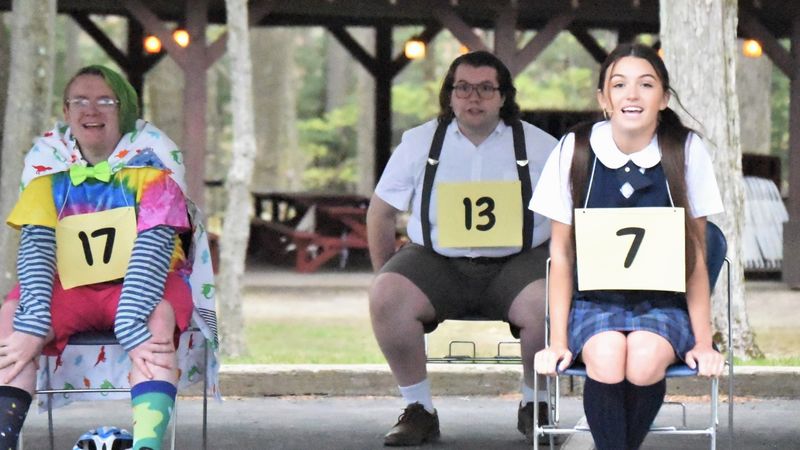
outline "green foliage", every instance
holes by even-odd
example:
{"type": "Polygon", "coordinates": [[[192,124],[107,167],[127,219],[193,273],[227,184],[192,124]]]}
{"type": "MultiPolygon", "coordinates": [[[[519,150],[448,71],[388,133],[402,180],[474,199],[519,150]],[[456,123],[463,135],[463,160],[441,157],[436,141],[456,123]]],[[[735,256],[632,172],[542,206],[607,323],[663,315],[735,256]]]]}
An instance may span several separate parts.
{"type": "Polygon", "coordinates": [[[318,117],[301,120],[298,125],[301,149],[309,158],[311,162],[303,175],[304,184],[308,189],[317,191],[352,192],[357,181],[356,152],[356,146],[358,110],[355,104],[349,104],[318,117]]]}
{"type": "Polygon", "coordinates": [[[393,102],[392,106],[393,118],[393,128],[400,130],[404,130],[429,120],[437,115],[439,111],[439,103],[438,96],[439,82],[431,80],[423,83],[415,82],[406,82],[395,84],[392,88],[392,94],[393,102]]]}

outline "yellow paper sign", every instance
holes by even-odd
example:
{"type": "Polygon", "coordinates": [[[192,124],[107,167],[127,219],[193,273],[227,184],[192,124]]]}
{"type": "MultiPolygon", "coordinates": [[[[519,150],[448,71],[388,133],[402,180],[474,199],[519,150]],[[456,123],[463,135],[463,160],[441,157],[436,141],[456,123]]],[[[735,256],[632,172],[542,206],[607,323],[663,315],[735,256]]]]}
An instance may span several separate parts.
{"type": "Polygon", "coordinates": [[[644,208],[595,208],[575,210],[576,255],[579,290],[651,290],[685,292],[685,236],[683,208],[663,207],[644,208]]]}
{"type": "Polygon", "coordinates": [[[100,212],[72,215],[60,220],[56,228],[57,264],[60,280],[65,289],[124,278],[136,235],[136,219],[134,207],[123,207],[100,212]]]}
{"type": "Polygon", "coordinates": [[[440,247],[517,247],[522,245],[522,207],[521,186],[519,181],[494,182],[437,183],[438,243],[440,247]]]}

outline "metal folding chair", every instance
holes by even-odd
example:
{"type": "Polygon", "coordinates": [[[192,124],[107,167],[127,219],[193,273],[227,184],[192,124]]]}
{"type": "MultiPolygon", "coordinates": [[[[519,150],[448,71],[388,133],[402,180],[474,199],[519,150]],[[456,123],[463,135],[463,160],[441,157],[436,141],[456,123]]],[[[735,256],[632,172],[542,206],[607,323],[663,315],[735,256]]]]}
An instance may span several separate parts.
{"type": "MultiPolygon", "coordinates": [[[[493,355],[478,355],[477,350],[477,343],[472,340],[454,340],[449,342],[447,354],[442,356],[431,356],[429,352],[429,336],[425,333],[425,346],[427,363],[446,363],[485,364],[522,364],[521,355],[512,352],[508,349],[515,348],[519,349],[519,340],[512,327],[511,333],[515,340],[508,340],[498,341],[496,347],[496,353],[493,355]]],[[[456,319],[448,319],[448,320],[473,322],[484,321],[496,321],[480,316],[466,316],[456,319]]]]}
{"type": "MultiPolygon", "coordinates": [[[[75,388],[65,389],[53,388],[50,381],[49,358],[46,358],[42,369],[46,375],[46,388],[37,390],[36,396],[46,396],[44,401],[47,406],[49,439],[50,450],[54,450],[53,395],[58,394],[72,394],[89,393],[93,394],[126,393],[130,392],[130,387],[122,388],[106,388],[102,387],[90,388],[75,388]]],[[[103,332],[84,332],[71,336],[68,342],[67,346],[115,346],[119,344],[113,331],[103,332]]],[[[205,368],[203,372],[203,391],[202,434],[203,449],[206,450],[207,440],[207,403],[208,399],[207,388],[208,358],[208,342],[203,338],[205,368]]],[[[172,450],[175,450],[177,422],[177,412],[178,400],[177,397],[170,420],[171,434],[170,442],[172,450]]],[[[184,332],[193,332],[200,330],[196,328],[189,328],[184,332]]],[[[23,450],[23,440],[21,434],[19,448],[23,450]]]]}
{"type": "MultiPolygon", "coordinates": [[[[710,284],[713,290],[724,263],[727,267],[727,314],[728,324],[727,335],[728,353],[727,357],[728,371],[728,401],[729,405],[728,418],[730,436],[733,436],[733,381],[734,371],[732,345],[731,306],[731,280],[730,261],[727,257],[727,242],[722,232],[715,224],[708,222],[706,228],[707,264],[710,284]]],[[[554,435],[567,435],[590,431],[588,427],[559,428],[560,376],[568,376],[587,377],[585,365],[575,362],[571,367],[554,377],[548,377],[547,387],[550,397],[550,425],[540,425],[538,421],[538,403],[533,403],[534,436],[549,436],[552,449],[554,435]]],[[[709,436],[709,449],[716,450],[716,438],[718,422],[719,388],[719,378],[711,378],[710,383],[711,406],[708,426],[701,428],[688,428],[686,422],[685,405],[678,403],[683,409],[683,418],[681,426],[652,427],[649,433],[656,434],[700,435],[709,436]]],[[[680,362],[669,367],[666,374],[666,378],[696,376],[696,371],[680,362]]],[[[549,298],[550,259],[547,259],[547,285],[545,326],[546,330],[546,345],[549,346],[549,327],[550,323],[549,298]]],[[[538,439],[533,439],[533,450],[538,450],[538,439]]],[[[538,382],[536,382],[533,390],[538,390],[538,382]]]]}

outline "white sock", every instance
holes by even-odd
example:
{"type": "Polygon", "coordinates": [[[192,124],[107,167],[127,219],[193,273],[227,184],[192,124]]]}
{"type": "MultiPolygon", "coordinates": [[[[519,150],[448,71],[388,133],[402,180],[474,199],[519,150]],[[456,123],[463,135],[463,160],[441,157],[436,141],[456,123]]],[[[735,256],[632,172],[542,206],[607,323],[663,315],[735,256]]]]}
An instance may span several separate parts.
{"type": "Polygon", "coordinates": [[[539,390],[538,393],[534,391],[532,387],[528,386],[525,382],[522,382],[521,393],[522,391],[522,396],[521,405],[523,406],[534,401],[544,402],[548,402],[548,394],[547,390],[539,390]]]}
{"type": "Polygon", "coordinates": [[[417,402],[421,404],[428,412],[433,413],[434,409],[432,401],[431,388],[430,382],[427,378],[419,383],[413,385],[402,387],[404,386],[399,386],[400,393],[407,404],[409,405],[417,402]]]}

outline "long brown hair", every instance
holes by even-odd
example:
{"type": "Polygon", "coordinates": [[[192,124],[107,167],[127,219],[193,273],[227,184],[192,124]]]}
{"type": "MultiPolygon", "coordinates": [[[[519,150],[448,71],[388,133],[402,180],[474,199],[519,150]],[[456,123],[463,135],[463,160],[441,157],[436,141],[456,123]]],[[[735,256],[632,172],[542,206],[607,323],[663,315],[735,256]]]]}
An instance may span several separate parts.
{"type": "MultiPolygon", "coordinates": [[[[656,133],[661,154],[661,164],[666,177],[672,198],[676,206],[683,207],[685,212],[686,264],[687,277],[692,273],[697,259],[695,252],[695,244],[699,242],[704,249],[704,239],[692,225],[685,177],[685,147],[690,134],[694,131],[683,124],[678,116],[671,108],[667,107],[659,113],[656,133]]],[[[592,129],[592,123],[577,124],[571,131],[575,134],[575,143],[570,174],[571,193],[574,207],[581,207],[585,199],[590,167],[589,137],[592,129]]],[[[617,61],[624,57],[634,57],[646,60],[653,68],[662,84],[665,93],[669,92],[680,103],[676,93],[669,83],[669,75],[663,62],[654,49],[640,44],[624,43],[613,50],[601,65],[597,87],[599,92],[604,92],[607,74],[617,61]]]]}

